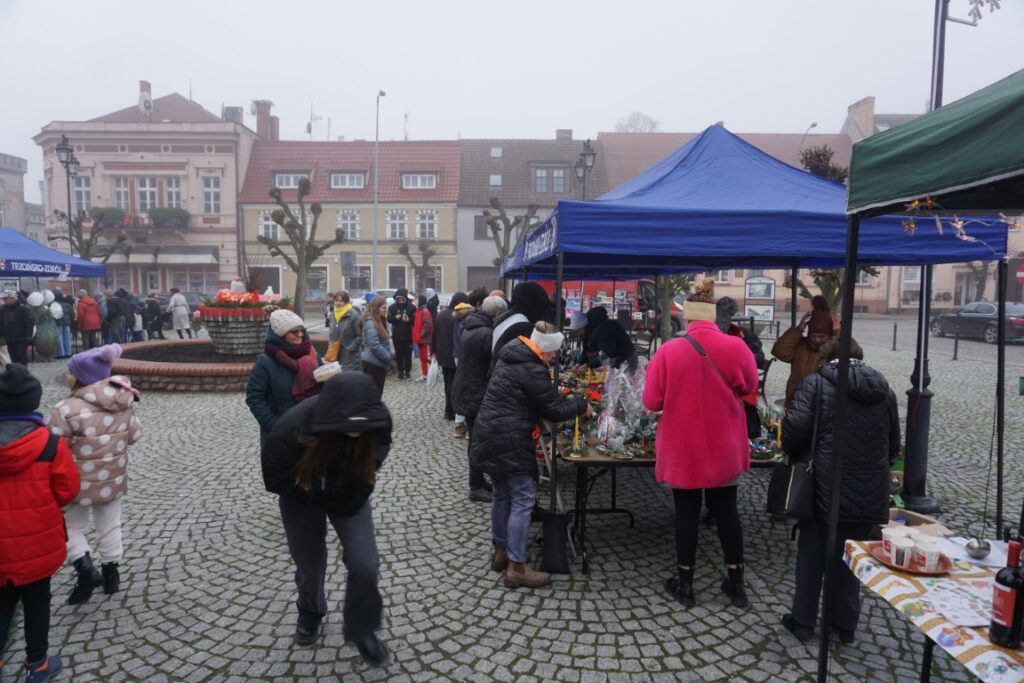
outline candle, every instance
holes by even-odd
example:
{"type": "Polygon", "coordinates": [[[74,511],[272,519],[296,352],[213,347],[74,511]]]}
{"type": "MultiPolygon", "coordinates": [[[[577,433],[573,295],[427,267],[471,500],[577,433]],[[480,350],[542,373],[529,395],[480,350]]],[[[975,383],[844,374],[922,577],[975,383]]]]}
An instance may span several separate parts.
{"type": "Polygon", "coordinates": [[[782,426],[781,419],[777,424],[777,445],[779,450],[781,451],[781,424],[782,426]]]}
{"type": "Polygon", "coordinates": [[[580,423],[580,419],[578,414],[575,419],[574,431],[573,442],[574,448],[578,449],[580,444],[579,429],[580,423]]]}

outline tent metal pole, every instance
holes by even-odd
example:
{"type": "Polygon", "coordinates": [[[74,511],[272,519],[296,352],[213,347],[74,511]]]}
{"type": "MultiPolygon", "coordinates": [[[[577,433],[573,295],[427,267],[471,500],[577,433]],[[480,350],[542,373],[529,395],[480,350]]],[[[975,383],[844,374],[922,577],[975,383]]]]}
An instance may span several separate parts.
{"type": "Polygon", "coordinates": [[[842,561],[833,553],[837,543],[837,538],[845,431],[845,417],[849,379],[850,349],[852,336],[853,310],[857,273],[857,259],[860,219],[858,215],[848,217],[847,234],[846,261],[843,273],[843,295],[841,311],[841,328],[839,342],[839,361],[833,420],[831,489],[828,513],[828,526],[825,553],[824,591],[819,645],[817,682],[826,683],[828,676],[829,644],[831,624],[831,602],[835,587],[832,577],[836,562],[842,561]]]}
{"type": "MultiPolygon", "coordinates": [[[[564,320],[564,304],[562,293],[564,270],[564,253],[558,253],[556,257],[556,276],[554,298],[555,320],[556,328],[561,333],[564,320]]],[[[551,487],[550,496],[550,508],[552,512],[558,512],[557,503],[558,484],[557,479],[557,462],[558,456],[557,435],[560,425],[554,424],[551,442],[550,483],[551,487]]],[[[557,386],[561,365],[561,349],[555,364],[554,382],[557,390],[557,386]]]]}
{"type": "Polygon", "coordinates": [[[997,467],[996,506],[996,539],[1003,538],[1004,471],[1005,392],[1005,365],[1007,274],[1008,268],[1007,257],[1003,256],[997,264],[998,311],[997,334],[998,332],[997,351],[996,414],[996,449],[997,467]]]}
{"type": "Polygon", "coordinates": [[[796,327],[798,318],[797,309],[797,301],[798,297],[797,288],[797,283],[799,270],[799,266],[794,266],[791,270],[790,276],[791,282],[791,327],[796,327]]]}

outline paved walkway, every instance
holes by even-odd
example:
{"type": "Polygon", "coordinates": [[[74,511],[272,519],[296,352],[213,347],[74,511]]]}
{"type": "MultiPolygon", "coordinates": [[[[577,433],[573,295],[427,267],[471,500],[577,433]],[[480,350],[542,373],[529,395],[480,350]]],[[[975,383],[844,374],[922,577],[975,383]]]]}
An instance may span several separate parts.
{"type": "MultiPolygon", "coordinates": [[[[727,606],[719,590],[721,554],[713,528],[702,530],[697,576],[698,606],[688,611],[665,599],[660,588],[673,564],[671,497],[645,472],[625,472],[620,479],[620,503],[637,513],[635,530],[618,517],[591,518],[591,574],[560,577],[549,589],[507,591],[488,569],[488,508],[465,499],[465,442],[453,440],[442,413],[440,388],[389,380],[384,397],[394,413],[396,442],[373,499],[382,563],[381,585],[386,605],[384,638],[394,652],[394,664],[386,671],[367,669],[341,635],[340,610],[345,570],[333,552],[327,590],[332,610],[319,648],[293,647],[294,597],[290,563],[274,498],[263,490],[258,471],[256,427],[240,395],[147,394],[140,406],[145,438],[131,451],[130,488],[125,507],[126,558],[122,566],[123,592],[71,608],[64,603],[74,580],[69,568],[56,576],[51,643],[67,662],[66,681],[426,681],[551,681],[811,680],[817,647],[798,642],[777,624],[791,597],[795,549],[783,525],[770,525],[762,511],[767,476],[752,474],[741,486],[741,512],[745,528],[751,608],[743,612],[727,606]]],[[[932,488],[951,513],[944,518],[956,528],[979,520],[984,503],[994,389],[994,349],[979,342],[961,342],[961,361],[950,362],[952,341],[933,340],[932,488]]],[[[914,681],[922,641],[906,620],[872,596],[866,596],[858,642],[835,650],[834,680],[914,681]]],[[[891,353],[892,324],[868,320],[855,329],[871,361],[891,378],[902,404],[912,364],[913,326],[900,321],[900,351],[891,353]]],[[[1015,520],[1024,492],[1019,448],[1008,451],[1008,517],[1015,520]]],[[[1007,445],[1024,443],[1020,414],[1024,401],[1013,392],[1007,402],[1007,445]]],[[[61,368],[54,363],[32,366],[45,383],[44,406],[50,406],[65,393],[55,382],[61,368]]],[[[937,670],[941,681],[971,681],[963,667],[937,651],[937,670]]],[[[1009,389],[1024,372],[1024,349],[1010,349],[1009,389]]],[[[781,396],[786,371],[773,369],[768,393],[781,396]]],[[[20,635],[7,656],[20,661],[20,635]]]]}

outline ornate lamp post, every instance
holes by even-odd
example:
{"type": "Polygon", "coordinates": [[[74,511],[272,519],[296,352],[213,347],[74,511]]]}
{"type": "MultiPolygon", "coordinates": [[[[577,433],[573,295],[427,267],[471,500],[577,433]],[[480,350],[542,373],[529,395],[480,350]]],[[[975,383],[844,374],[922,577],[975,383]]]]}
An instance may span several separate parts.
{"type": "Polygon", "coordinates": [[[583,148],[575,165],[574,169],[577,180],[582,181],[582,200],[586,202],[586,177],[592,171],[596,157],[596,152],[592,146],[589,139],[585,141],[583,148]]]}
{"type": "Polygon", "coordinates": [[[373,195],[373,229],[372,244],[371,277],[370,287],[371,291],[375,291],[377,282],[377,272],[379,201],[379,122],[380,98],[387,95],[384,90],[379,90],[376,99],[375,139],[374,152],[373,195]]]}
{"type": "Polygon", "coordinates": [[[67,218],[68,224],[69,254],[73,256],[74,252],[73,237],[72,233],[73,229],[72,222],[73,211],[71,191],[71,178],[77,175],[80,166],[80,162],[74,154],[66,136],[62,135],[61,140],[55,147],[55,151],[59,161],[65,170],[68,206],[67,218]]]}

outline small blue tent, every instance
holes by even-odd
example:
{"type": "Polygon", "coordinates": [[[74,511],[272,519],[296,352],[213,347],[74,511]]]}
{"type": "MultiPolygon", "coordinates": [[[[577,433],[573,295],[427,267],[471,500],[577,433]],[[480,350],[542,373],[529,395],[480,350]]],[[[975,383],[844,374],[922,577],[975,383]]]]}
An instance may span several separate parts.
{"type": "Polygon", "coordinates": [[[105,277],[105,265],[78,258],[42,245],[10,228],[2,227],[0,231],[0,276],[15,277],[24,277],[59,278],[63,272],[69,277],[78,277],[101,278],[105,277]]]}
{"type": "MultiPolygon", "coordinates": [[[[563,254],[565,278],[593,275],[627,277],[688,270],[712,270],[735,267],[843,267],[846,253],[846,188],[780,162],[720,126],[713,126],[657,164],[594,201],[562,200],[548,219],[524,236],[504,261],[502,275],[521,273],[526,266],[530,277],[552,275],[557,254],[563,254]]],[[[914,235],[907,234],[897,217],[883,217],[862,221],[858,264],[862,265],[910,265],[995,260],[1006,253],[1006,226],[972,226],[973,242],[961,241],[948,230],[941,235],[932,224],[922,221],[914,235]]]]}

